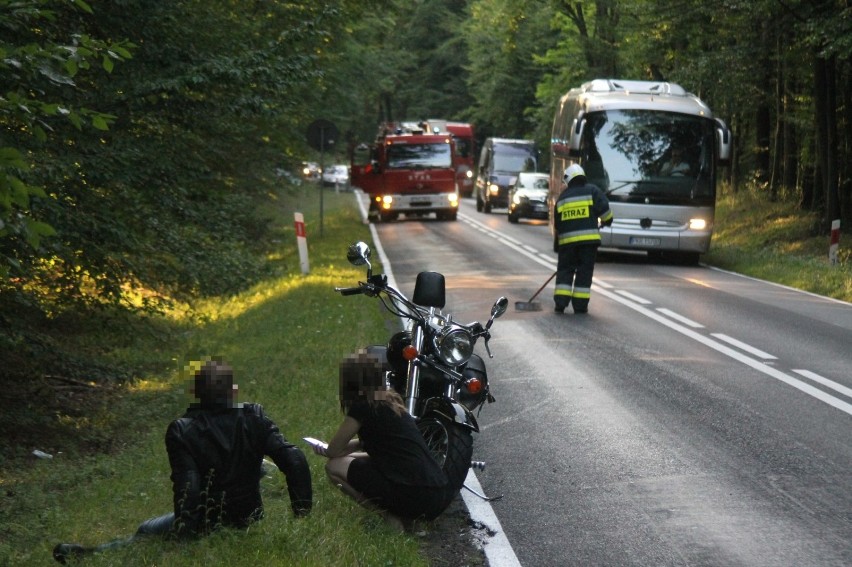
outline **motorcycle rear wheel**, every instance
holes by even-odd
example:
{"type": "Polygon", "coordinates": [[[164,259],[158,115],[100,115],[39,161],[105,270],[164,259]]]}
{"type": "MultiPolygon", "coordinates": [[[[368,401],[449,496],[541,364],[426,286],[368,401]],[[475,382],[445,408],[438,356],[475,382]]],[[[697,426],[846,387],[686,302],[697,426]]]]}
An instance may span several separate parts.
{"type": "Polygon", "coordinates": [[[449,481],[449,486],[455,491],[459,491],[462,487],[471,463],[472,453],[472,436],[470,430],[459,426],[442,416],[435,416],[422,418],[417,425],[436,461],[441,467],[449,481]]]}

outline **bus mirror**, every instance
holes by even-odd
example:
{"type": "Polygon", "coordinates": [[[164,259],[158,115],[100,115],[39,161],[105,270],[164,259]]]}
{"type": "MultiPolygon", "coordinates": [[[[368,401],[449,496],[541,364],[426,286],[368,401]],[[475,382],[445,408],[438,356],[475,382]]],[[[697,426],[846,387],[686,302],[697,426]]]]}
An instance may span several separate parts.
{"type": "Polygon", "coordinates": [[[720,164],[726,164],[730,162],[732,150],[732,135],[723,120],[716,118],[717,126],[716,133],[718,148],[717,147],[718,160],[720,164]]]}
{"type": "Polygon", "coordinates": [[[569,152],[573,155],[579,154],[583,133],[586,122],[584,118],[578,117],[573,120],[570,134],[569,145],[569,152]]]}

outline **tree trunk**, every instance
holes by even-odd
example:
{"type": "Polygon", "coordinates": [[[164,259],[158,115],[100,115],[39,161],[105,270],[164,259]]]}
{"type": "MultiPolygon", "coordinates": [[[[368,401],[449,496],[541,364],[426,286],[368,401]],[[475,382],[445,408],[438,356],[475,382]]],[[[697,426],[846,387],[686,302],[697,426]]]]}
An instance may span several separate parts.
{"type": "Polygon", "coordinates": [[[841,79],[837,82],[841,85],[840,91],[843,97],[842,111],[839,116],[839,126],[838,131],[844,133],[842,138],[838,140],[839,150],[839,177],[841,181],[838,188],[840,200],[841,217],[845,223],[852,224],[852,63],[848,59],[839,67],[841,79]]]}
{"type": "Polygon", "coordinates": [[[825,231],[830,230],[831,221],[840,218],[840,200],[838,186],[838,146],[837,115],[837,89],[836,72],[837,66],[836,55],[831,55],[825,64],[826,76],[826,99],[827,111],[825,116],[826,122],[826,165],[825,178],[826,206],[825,231]]]}
{"type": "MultiPolygon", "coordinates": [[[[772,132],[772,119],[769,99],[771,95],[762,93],[756,102],[755,113],[755,167],[754,178],[760,186],[768,183],[771,174],[770,147],[772,132]]],[[[762,46],[761,53],[771,53],[772,47],[770,40],[770,31],[771,25],[766,19],[761,26],[761,38],[758,44],[762,46]]],[[[760,85],[772,85],[771,61],[764,57],[761,62],[760,68],[765,70],[764,76],[760,78],[760,85]]]]}
{"type": "Polygon", "coordinates": [[[805,203],[806,207],[810,210],[820,212],[824,210],[825,196],[824,192],[827,164],[827,149],[826,145],[827,137],[827,123],[825,118],[827,113],[827,103],[825,98],[826,88],[826,61],[822,58],[815,54],[814,65],[814,102],[815,124],[815,155],[813,192],[810,201],[805,203]]]}
{"type": "Polygon", "coordinates": [[[776,32],[776,44],[775,49],[776,65],[775,88],[775,125],[772,143],[771,160],[771,171],[769,179],[769,186],[770,200],[774,202],[778,197],[778,191],[783,168],[782,157],[785,152],[782,126],[786,119],[783,101],[784,75],[782,51],[780,39],[781,34],[776,32]]]}

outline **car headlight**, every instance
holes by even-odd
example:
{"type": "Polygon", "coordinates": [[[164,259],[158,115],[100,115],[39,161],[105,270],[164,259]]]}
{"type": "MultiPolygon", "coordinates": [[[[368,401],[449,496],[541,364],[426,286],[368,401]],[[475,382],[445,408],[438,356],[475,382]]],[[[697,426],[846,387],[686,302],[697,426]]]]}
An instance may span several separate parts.
{"type": "Polygon", "coordinates": [[[446,327],[434,337],[434,345],[436,354],[441,361],[450,366],[458,366],[468,361],[473,352],[473,342],[470,333],[465,329],[457,327],[446,327]]]}
{"type": "Polygon", "coordinates": [[[499,185],[493,183],[489,185],[489,192],[494,195],[498,194],[499,192],[499,185]]]}
{"type": "Polygon", "coordinates": [[[689,220],[689,228],[692,230],[704,230],[707,228],[707,224],[705,220],[700,218],[694,218],[689,220]]]}

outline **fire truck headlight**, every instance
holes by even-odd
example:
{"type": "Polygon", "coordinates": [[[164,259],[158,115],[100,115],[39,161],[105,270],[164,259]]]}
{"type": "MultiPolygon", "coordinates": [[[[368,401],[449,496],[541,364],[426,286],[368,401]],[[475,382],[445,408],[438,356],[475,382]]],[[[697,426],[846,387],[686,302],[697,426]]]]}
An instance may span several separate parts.
{"type": "Polygon", "coordinates": [[[456,193],[449,193],[447,196],[449,202],[451,206],[458,206],[458,194],[456,193]]]}
{"type": "Polygon", "coordinates": [[[471,179],[473,176],[473,171],[471,170],[467,170],[465,174],[465,176],[469,179],[471,179]]]}
{"type": "Polygon", "coordinates": [[[390,209],[393,202],[393,197],[388,195],[386,195],[382,197],[382,208],[385,209],[390,209]]]}
{"type": "Polygon", "coordinates": [[[689,229],[694,230],[705,230],[707,227],[707,223],[704,219],[698,218],[694,218],[689,220],[689,229]]]}

